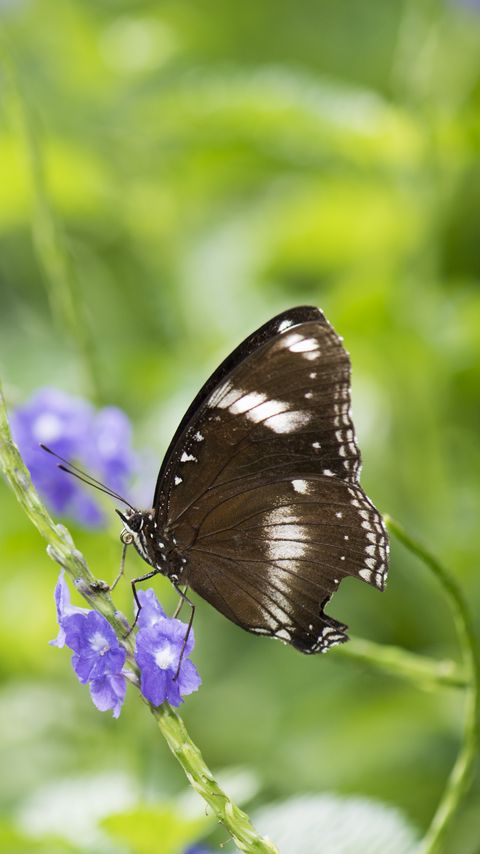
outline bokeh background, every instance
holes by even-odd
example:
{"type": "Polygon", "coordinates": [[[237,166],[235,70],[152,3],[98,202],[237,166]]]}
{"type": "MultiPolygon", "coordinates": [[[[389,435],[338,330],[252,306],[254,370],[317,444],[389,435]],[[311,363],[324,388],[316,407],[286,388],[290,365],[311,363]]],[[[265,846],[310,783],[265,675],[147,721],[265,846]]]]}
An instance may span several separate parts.
{"type": "MultiPolygon", "coordinates": [[[[354,416],[364,459],[362,483],[379,508],[397,517],[451,566],[475,611],[480,599],[478,564],[480,386],[480,4],[442,0],[297,0],[230,3],[219,0],[81,0],[1,0],[0,89],[0,357],[9,405],[14,408],[46,384],[125,411],[131,420],[147,495],[174,427],[199,386],[218,363],[243,337],[278,311],[303,302],[320,305],[345,340],[353,362],[354,416]]],[[[1,805],[0,841],[5,852],[175,852],[203,833],[214,850],[227,838],[185,794],[185,780],[133,691],[118,721],[97,712],[71,672],[67,654],[47,646],[56,633],[53,599],[55,568],[7,488],[0,483],[1,805]]],[[[335,652],[312,660],[284,646],[248,636],[201,603],[197,611],[195,659],[205,684],[182,708],[188,726],[212,767],[225,773],[235,794],[252,808],[302,795],[364,796],[396,807],[419,835],[427,827],[458,749],[463,709],[456,691],[428,692],[364,668],[335,652]]],[[[352,580],[344,585],[330,608],[358,636],[436,657],[458,654],[450,613],[436,585],[423,568],[394,543],[388,590],[382,595],[352,580]]],[[[100,533],[71,527],[95,574],[113,579],[119,560],[118,527],[114,520],[100,533]]],[[[462,809],[447,851],[476,854],[480,836],[478,779],[462,809]]],[[[168,583],[158,578],[155,588],[167,609],[175,604],[168,583]]],[[[116,599],[128,613],[131,606],[126,583],[116,599]]],[[[132,554],[127,572],[140,569],[132,554]]]]}

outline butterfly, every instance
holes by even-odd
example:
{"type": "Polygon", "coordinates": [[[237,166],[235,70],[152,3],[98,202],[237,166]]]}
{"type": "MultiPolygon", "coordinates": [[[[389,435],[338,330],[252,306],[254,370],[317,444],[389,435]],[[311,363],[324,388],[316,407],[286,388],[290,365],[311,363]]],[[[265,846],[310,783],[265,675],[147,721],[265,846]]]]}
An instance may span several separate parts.
{"type": "Polygon", "coordinates": [[[320,653],[347,640],[347,626],[324,611],[343,579],[352,575],[383,591],[388,569],[388,539],[382,518],[359,484],[361,462],[350,411],[350,360],[339,336],[318,308],[301,306],[279,314],[248,337],[219,366],[193,400],[174,435],[161,466],[151,508],[142,512],[129,505],[124,513],[117,510],[124,524],[121,536],[125,548],[132,543],[151,569],[131,583],[139,607],[135,585],[158,574],[168,577],[182,598],[194,608],[186,592],[192,590],[234,623],[251,633],[277,638],[305,653],[320,653]]]}

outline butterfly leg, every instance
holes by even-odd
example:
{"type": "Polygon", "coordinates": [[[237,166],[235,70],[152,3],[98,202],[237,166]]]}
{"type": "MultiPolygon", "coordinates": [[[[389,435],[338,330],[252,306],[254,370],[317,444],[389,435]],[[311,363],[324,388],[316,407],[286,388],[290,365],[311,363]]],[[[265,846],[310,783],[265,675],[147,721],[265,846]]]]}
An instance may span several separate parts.
{"type": "Polygon", "coordinates": [[[116,577],[112,583],[109,588],[110,591],[113,591],[119,581],[124,574],[127,544],[123,544],[119,571],[116,577]]]}
{"type": "Polygon", "coordinates": [[[133,630],[137,623],[142,606],[139,600],[136,588],[136,585],[141,582],[145,581],[158,574],[159,574],[159,570],[155,569],[141,576],[131,580],[131,584],[133,596],[137,607],[137,611],[133,622],[124,638],[128,637],[133,630]]]}
{"type": "Polygon", "coordinates": [[[188,604],[191,610],[190,617],[181,650],[177,670],[174,677],[175,682],[178,678],[183,657],[186,646],[192,626],[195,613],[195,606],[186,595],[187,586],[183,592],[177,586],[175,588],[180,597],[180,601],[177,607],[175,614],[179,613],[180,609],[184,603],[188,604]]]}
{"type": "Polygon", "coordinates": [[[183,597],[187,594],[188,586],[186,586],[183,592],[183,596],[180,596],[180,598],[176,608],[173,615],[172,614],[172,619],[173,619],[177,618],[182,608],[185,601],[183,597]]]}

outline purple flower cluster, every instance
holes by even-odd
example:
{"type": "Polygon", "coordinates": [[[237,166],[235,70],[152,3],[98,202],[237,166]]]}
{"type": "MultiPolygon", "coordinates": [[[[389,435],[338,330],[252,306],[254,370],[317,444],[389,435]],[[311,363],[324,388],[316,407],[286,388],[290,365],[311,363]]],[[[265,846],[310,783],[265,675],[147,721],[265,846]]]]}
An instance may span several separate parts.
{"type": "MultiPolygon", "coordinates": [[[[94,610],[71,606],[69,592],[62,569],[55,590],[55,597],[59,630],[57,638],[50,644],[60,647],[67,645],[73,652],[72,665],[79,681],[84,684],[88,683],[93,702],[100,711],[113,710],[113,716],[118,717],[125,698],[126,679],[131,673],[126,666],[127,654],[106,618],[94,610]]],[[[152,590],[138,592],[142,607],[138,619],[139,628],[136,638],[136,660],[140,670],[141,680],[140,688],[144,697],[156,707],[166,700],[175,706],[181,705],[182,697],[198,689],[201,679],[194,665],[188,658],[194,647],[194,637],[192,629],[185,645],[187,626],[182,621],[167,617],[152,590]]]]}
{"type": "Polygon", "coordinates": [[[124,670],[126,651],[120,644],[112,628],[104,616],[95,611],[70,605],[69,591],[64,578],[64,572],[62,569],[55,590],[55,597],[59,627],[58,637],[50,644],[59,647],[67,646],[73,650],[72,665],[80,682],[89,684],[92,699],[96,707],[102,712],[113,708],[113,716],[118,718],[125,696],[126,685],[124,670]]]}
{"type": "Polygon", "coordinates": [[[119,408],[109,406],[96,411],[88,402],[53,388],[44,388],[37,391],[26,404],[16,409],[12,416],[12,431],[36,487],[53,512],[68,515],[86,527],[97,527],[103,523],[104,517],[99,506],[92,496],[81,486],[79,481],[59,470],[54,459],[40,448],[40,443],[44,443],[61,456],[79,464],[120,494],[125,488],[135,468],[136,462],[131,447],[131,428],[127,417],[119,408]]]}
{"type": "Polygon", "coordinates": [[[136,660],[141,672],[141,692],[156,707],[166,699],[172,706],[179,706],[182,701],[182,696],[187,695],[197,690],[201,681],[195,666],[188,658],[194,647],[194,632],[191,628],[185,647],[186,625],[181,620],[167,617],[156,598],[152,588],[138,593],[142,607],[139,614],[138,623],[139,628],[136,641],[136,660]]]}

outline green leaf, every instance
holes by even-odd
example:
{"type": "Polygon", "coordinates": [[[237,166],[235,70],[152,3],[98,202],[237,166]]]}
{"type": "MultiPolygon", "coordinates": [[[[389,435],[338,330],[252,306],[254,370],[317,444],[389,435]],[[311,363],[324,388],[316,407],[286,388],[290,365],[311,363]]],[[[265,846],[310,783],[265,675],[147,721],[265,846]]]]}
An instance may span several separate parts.
{"type": "Polygon", "coordinates": [[[206,817],[194,818],[186,817],[173,807],[165,806],[160,808],[148,807],[143,807],[119,814],[110,816],[101,822],[101,826],[114,837],[132,847],[136,854],[181,854],[186,846],[201,838],[208,830],[212,821],[206,817]]]}
{"type": "Polygon", "coordinates": [[[0,851],[10,854],[44,854],[72,854],[80,849],[65,841],[53,836],[47,836],[37,839],[25,835],[19,830],[7,822],[0,822],[0,851]]]}

